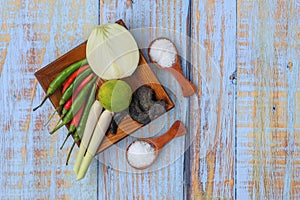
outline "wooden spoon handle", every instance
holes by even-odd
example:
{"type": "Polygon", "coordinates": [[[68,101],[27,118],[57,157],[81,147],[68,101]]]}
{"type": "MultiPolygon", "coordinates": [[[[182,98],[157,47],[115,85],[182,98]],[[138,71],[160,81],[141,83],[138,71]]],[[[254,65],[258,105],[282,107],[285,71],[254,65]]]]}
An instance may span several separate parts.
{"type": "Polygon", "coordinates": [[[191,82],[187,79],[186,78],[182,72],[182,70],[180,70],[176,67],[172,67],[170,68],[166,68],[166,70],[170,72],[175,78],[178,82],[181,88],[182,93],[184,97],[188,97],[192,95],[196,92],[196,86],[191,82]]]}
{"type": "Polygon", "coordinates": [[[147,139],[156,145],[158,151],[163,148],[166,144],[174,138],[182,136],[186,134],[187,132],[187,131],[184,125],[181,121],[178,120],[173,123],[173,124],[167,132],[160,136],[152,139],[147,139]]]}

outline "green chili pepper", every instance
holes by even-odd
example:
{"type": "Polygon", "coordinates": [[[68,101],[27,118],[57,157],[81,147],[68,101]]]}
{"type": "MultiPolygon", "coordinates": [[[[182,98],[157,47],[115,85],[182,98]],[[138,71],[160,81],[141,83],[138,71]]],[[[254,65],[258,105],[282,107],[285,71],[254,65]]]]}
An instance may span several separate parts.
{"type": "Polygon", "coordinates": [[[92,72],[91,68],[89,68],[87,69],[78,76],[75,80],[65,91],[62,95],[61,100],[60,98],[59,106],[62,107],[66,102],[67,101],[70,99],[73,93],[75,88],[77,88],[78,84],[84,79],[92,73],[92,72]]]}
{"type": "Polygon", "coordinates": [[[47,98],[49,98],[64,82],[69,76],[79,68],[88,62],[86,61],[88,60],[84,59],[72,64],[57,75],[53,81],[50,84],[47,90],[46,95],[41,104],[34,108],[33,111],[37,110],[39,108],[43,105],[47,98]]]}
{"type": "Polygon", "coordinates": [[[81,139],[86,125],[86,124],[90,109],[93,104],[95,100],[96,89],[96,85],[95,83],[92,89],[91,94],[88,99],[87,104],[83,112],[83,114],[80,122],[79,123],[78,128],[77,126],[78,134],[78,135],[81,139]]]}
{"type": "MultiPolygon", "coordinates": [[[[73,147],[82,137],[87,121],[90,110],[95,100],[96,88],[97,90],[96,82],[92,87],[90,95],[87,101],[87,103],[84,110],[80,121],[77,127],[74,137],[74,142],[71,149],[70,150],[67,157],[66,165],[68,165],[68,163],[71,153],[73,149],[73,147]]],[[[67,138],[70,136],[68,133],[67,138]]]]}
{"type": "Polygon", "coordinates": [[[84,102],[87,95],[90,89],[93,85],[97,78],[96,75],[80,92],[72,104],[70,109],[62,120],[62,123],[55,127],[50,133],[51,134],[52,134],[58,130],[58,129],[67,124],[72,120],[73,116],[77,113],[81,106],[84,102]]]}

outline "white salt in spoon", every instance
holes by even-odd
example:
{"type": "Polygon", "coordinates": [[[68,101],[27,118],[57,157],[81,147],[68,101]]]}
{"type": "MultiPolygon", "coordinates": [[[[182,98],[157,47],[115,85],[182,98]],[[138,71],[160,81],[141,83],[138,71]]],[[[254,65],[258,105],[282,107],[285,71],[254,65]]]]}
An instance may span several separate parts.
{"type": "Polygon", "coordinates": [[[126,150],[126,159],[130,166],[131,166],[136,169],[141,170],[145,169],[152,165],[156,159],[158,157],[159,153],[164,146],[174,138],[182,136],[186,134],[186,129],[182,122],[178,120],[178,121],[174,122],[173,124],[167,132],[160,136],[153,138],[140,139],[135,141],[128,146],[126,150]]]}
{"type": "Polygon", "coordinates": [[[172,74],[178,82],[181,88],[183,96],[186,97],[190,96],[194,94],[196,90],[196,86],[185,77],[182,71],[178,54],[178,52],[174,43],[167,38],[161,37],[159,37],[152,41],[149,46],[148,51],[149,58],[152,63],[159,68],[160,68],[172,74]]]}

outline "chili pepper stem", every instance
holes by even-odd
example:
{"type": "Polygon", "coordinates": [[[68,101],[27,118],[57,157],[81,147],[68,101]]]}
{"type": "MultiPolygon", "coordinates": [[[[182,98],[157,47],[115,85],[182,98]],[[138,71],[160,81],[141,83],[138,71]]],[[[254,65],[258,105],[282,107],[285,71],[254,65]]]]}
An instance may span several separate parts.
{"type": "Polygon", "coordinates": [[[43,126],[47,126],[50,122],[53,117],[54,117],[56,110],[54,111],[53,112],[48,120],[43,126]]]}
{"type": "Polygon", "coordinates": [[[72,132],[69,132],[67,135],[60,148],[60,150],[62,150],[67,140],[72,134],[72,132]]]}
{"type": "MultiPolygon", "coordinates": [[[[68,110],[64,108],[62,109],[62,116],[64,116],[68,112],[68,110]]],[[[63,117],[62,117],[63,118],[63,117]]]]}
{"type": "Polygon", "coordinates": [[[63,123],[61,123],[54,128],[50,133],[52,135],[54,133],[63,126],[66,124],[62,122],[63,123]]]}
{"type": "Polygon", "coordinates": [[[66,164],[67,166],[72,152],[76,143],[75,141],[74,141],[72,146],[68,154],[66,162],[66,164]]]}
{"type": "MultiPolygon", "coordinates": [[[[58,113],[60,113],[62,108],[63,107],[59,106],[58,109],[53,112],[48,120],[44,125],[45,126],[47,126],[50,122],[51,120],[54,116],[57,110],[58,113]]],[[[61,118],[63,118],[62,116],[61,118]]]]}
{"type": "Polygon", "coordinates": [[[62,118],[60,118],[57,122],[55,126],[55,127],[58,126],[62,118]]]}
{"type": "Polygon", "coordinates": [[[35,111],[42,106],[45,102],[50,96],[51,95],[46,95],[43,100],[40,104],[41,105],[36,106],[38,107],[33,108],[33,111],[35,111]]]}
{"type": "Polygon", "coordinates": [[[61,124],[55,127],[50,133],[51,134],[52,134],[57,131],[57,130],[71,121],[73,117],[73,115],[77,115],[75,114],[79,111],[80,107],[80,104],[81,106],[83,102],[84,103],[86,95],[88,95],[88,93],[90,89],[93,85],[93,84],[97,77],[94,77],[84,88],[78,95],[76,99],[74,101],[70,109],[66,115],[63,119],[61,124]]]}
{"type": "Polygon", "coordinates": [[[62,114],[60,117],[60,119],[63,119],[64,118],[66,114],[62,114]]]}

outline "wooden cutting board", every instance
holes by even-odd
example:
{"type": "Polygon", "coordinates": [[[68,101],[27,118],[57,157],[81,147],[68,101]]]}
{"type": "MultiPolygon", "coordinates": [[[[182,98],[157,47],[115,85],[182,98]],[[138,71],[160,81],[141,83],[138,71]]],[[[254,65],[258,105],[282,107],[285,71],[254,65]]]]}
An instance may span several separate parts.
{"type": "MultiPolygon", "coordinates": [[[[138,87],[146,84],[150,86],[155,92],[157,99],[166,101],[166,111],[170,110],[175,106],[164,89],[161,85],[153,72],[149,66],[146,60],[140,51],[140,57],[139,64],[136,70],[133,75],[124,79],[131,87],[134,92],[138,87]]],[[[64,69],[73,63],[82,59],[86,58],[86,41],[75,48],[65,54],[46,66],[35,73],[35,76],[45,92],[46,92],[52,80],[64,69]]],[[[102,151],[121,140],[138,129],[143,126],[143,125],[133,120],[127,115],[120,124],[116,134],[107,133],[105,138],[99,148],[98,153],[102,151]]],[[[55,108],[58,108],[60,98],[62,94],[61,91],[62,88],[59,88],[50,98],[52,103],[55,108]]],[[[115,22],[125,27],[126,27],[123,21],[119,20],[120,21],[115,22]]],[[[69,127],[67,124],[67,128],[69,127]]]]}

